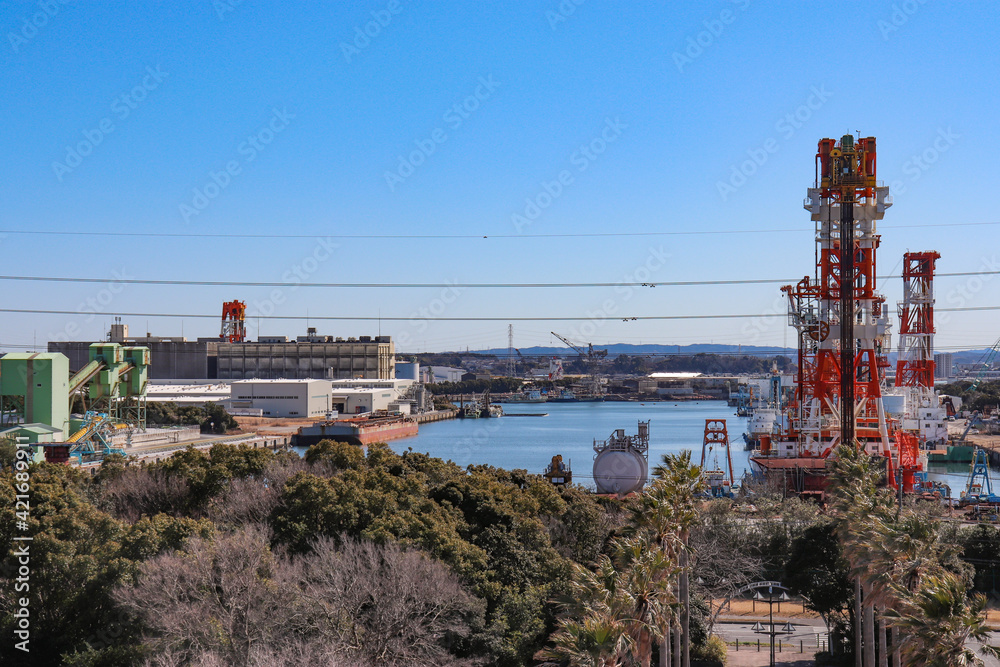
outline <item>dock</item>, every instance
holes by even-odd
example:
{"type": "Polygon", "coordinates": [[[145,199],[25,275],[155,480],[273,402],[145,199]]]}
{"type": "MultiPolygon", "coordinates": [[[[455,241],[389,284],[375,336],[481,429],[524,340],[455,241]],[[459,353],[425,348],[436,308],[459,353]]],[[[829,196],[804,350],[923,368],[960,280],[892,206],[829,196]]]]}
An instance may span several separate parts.
{"type": "Polygon", "coordinates": [[[418,424],[422,424],[456,418],[458,414],[458,410],[437,410],[429,412],[411,415],[410,415],[418,424]]]}

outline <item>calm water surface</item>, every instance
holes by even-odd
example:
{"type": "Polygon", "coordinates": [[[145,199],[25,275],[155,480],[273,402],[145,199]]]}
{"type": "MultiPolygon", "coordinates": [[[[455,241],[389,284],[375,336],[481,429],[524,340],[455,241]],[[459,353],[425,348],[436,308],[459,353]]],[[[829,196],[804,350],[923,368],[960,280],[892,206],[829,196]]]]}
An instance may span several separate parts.
{"type": "MultiPolygon", "coordinates": [[[[638,420],[650,420],[650,444],[649,459],[651,467],[660,462],[662,455],[688,449],[692,451],[695,464],[699,462],[706,419],[726,419],[732,447],[733,469],[738,479],[749,469],[748,454],[744,449],[742,435],[747,426],[747,418],[737,417],[725,401],[699,401],[695,402],[618,402],[503,404],[507,413],[548,413],[540,417],[504,417],[497,419],[448,420],[421,425],[418,436],[389,442],[394,451],[401,452],[411,449],[454,462],[463,467],[472,464],[487,464],[507,469],[521,468],[540,475],[556,453],[572,463],[575,483],[592,486],[593,439],[604,440],[616,429],[625,429],[626,435],[636,435],[638,420]]],[[[948,470],[932,468],[931,477],[950,483],[955,498],[967,478],[967,466],[948,470]]],[[[723,451],[707,456],[706,465],[712,465],[717,457],[720,468],[726,465],[723,451]]]]}

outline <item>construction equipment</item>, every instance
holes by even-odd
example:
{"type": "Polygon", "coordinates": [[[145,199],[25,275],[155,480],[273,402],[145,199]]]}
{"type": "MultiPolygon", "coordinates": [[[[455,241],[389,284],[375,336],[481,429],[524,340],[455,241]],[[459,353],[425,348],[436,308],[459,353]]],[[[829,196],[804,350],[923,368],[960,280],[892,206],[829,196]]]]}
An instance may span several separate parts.
{"type": "Polygon", "coordinates": [[[981,448],[977,448],[971,466],[966,489],[961,494],[959,506],[986,504],[1000,504],[1000,496],[992,494],[992,489],[987,452],[981,448]]]}
{"type": "Polygon", "coordinates": [[[570,464],[564,462],[562,455],[554,455],[542,476],[555,486],[560,487],[564,487],[568,485],[572,482],[572,473],[570,464]]]}
{"type": "Polygon", "coordinates": [[[586,351],[580,346],[575,344],[566,338],[554,332],[549,332],[566,345],[574,350],[579,354],[581,359],[585,358],[590,361],[607,357],[608,353],[607,349],[601,350],[595,350],[592,343],[588,343],[586,351]]]}
{"type": "Polygon", "coordinates": [[[554,332],[549,332],[554,336],[578,353],[580,361],[585,365],[586,370],[590,372],[591,380],[588,389],[591,398],[602,399],[604,380],[589,364],[595,360],[604,358],[608,355],[608,350],[595,350],[592,343],[588,343],[588,346],[586,350],[580,346],[575,344],[566,338],[554,332]]]}
{"type": "Polygon", "coordinates": [[[117,423],[106,413],[88,411],[85,415],[84,425],[67,439],[67,443],[71,443],[69,454],[70,458],[77,458],[82,463],[101,459],[111,454],[117,454],[125,456],[125,450],[112,446],[112,439],[117,432],[128,428],[127,424],[117,423]]]}
{"type": "Polygon", "coordinates": [[[235,299],[234,301],[223,303],[221,332],[219,337],[221,341],[232,343],[242,343],[246,341],[245,319],[246,311],[246,303],[235,299]]]}
{"type": "Polygon", "coordinates": [[[995,357],[1000,349],[1000,337],[985,354],[977,365],[981,366],[968,391],[974,393],[984,378],[986,373],[990,368],[995,357]]]}
{"type": "Polygon", "coordinates": [[[734,494],[732,489],[734,476],[733,471],[731,451],[726,422],[724,419],[706,419],[700,465],[702,475],[711,496],[718,498],[725,497],[732,498],[734,494]],[[723,469],[718,466],[716,447],[725,449],[728,471],[728,479],[723,469]],[[713,469],[705,469],[706,454],[715,456],[713,469]]]}
{"type": "Polygon", "coordinates": [[[982,423],[981,415],[979,411],[974,411],[969,418],[961,437],[954,442],[958,445],[965,444],[968,435],[971,429],[977,425],[982,423]]]}

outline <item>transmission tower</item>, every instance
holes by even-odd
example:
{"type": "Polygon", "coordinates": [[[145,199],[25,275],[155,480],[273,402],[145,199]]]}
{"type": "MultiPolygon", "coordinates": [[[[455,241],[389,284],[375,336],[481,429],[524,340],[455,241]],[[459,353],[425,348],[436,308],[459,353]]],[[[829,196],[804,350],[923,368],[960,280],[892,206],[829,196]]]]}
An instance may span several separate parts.
{"type": "Polygon", "coordinates": [[[515,351],[513,341],[513,324],[508,324],[508,331],[507,372],[508,377],[515,378],[516,370],[515,351]]]}

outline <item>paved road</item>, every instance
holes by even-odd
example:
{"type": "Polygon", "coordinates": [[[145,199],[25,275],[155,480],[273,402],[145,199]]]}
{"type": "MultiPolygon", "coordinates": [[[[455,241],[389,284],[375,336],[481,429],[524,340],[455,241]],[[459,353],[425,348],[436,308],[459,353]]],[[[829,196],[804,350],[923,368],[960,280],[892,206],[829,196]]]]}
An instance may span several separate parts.
{"type": "MultiPolygon", "coordinates": [[[[825,647],[826,637],[826,628],[822,623],[818,624],[790,622],[791,632],[786,631],[785,623],[775,622],[775,645],[781,644],[781,654],[791,658],[793,653],[797,659],[807,655],[809,659],[819,650],[818,646],[825,647]],[[803,653],[798,653],[801,645],[803,653]]],[[[721,622],[715,624],[715,631],[723,637],[725,641],[734,643],[738,640],[742,643],[748,642],[755,645],[751,647],[740,646],[742,652],[748,650],[756,652],[756,642],[760,641],[762,655],[767,655],[770,627],[767,623],[761,623],[762,631],[754,631],[754,623],[742,623],[721,622]]]]}
{"type": "MultiPolygon", "coordinates": [[[[740,655],[736,655],[735,646],[730,647],[730,664],[736,667],[743,665],[767,665],[769,656],[767,646],[769,626],[763,624],[763,632],[754,631],[752,623],[717,622],[715,626],[715,632],[728,642],[749,642],[755,645],[749,647],[741,646],[740,655]],[[760,653],[757,655],[756,642],[760,640],[760,653]]],[[[824,625],[792,622],[793,633],[780,632],[775,639],[783,644],[784,651],[776,654],[776,662],[780,665],[805,664],[812,665],[812,657],[818,650],[817,645],[825,645],[826,637],[826,629],[824,625]],[[798,653],[800,640],[802,641],[803,653],[798,653]],[[798,660],[802,663],[791,662],[798,660]]],[[[980,656],[986,667],[1000,667],[1000,659],[989,656],[980,656]]],[[[1000,632],[992,632],[990,642],[995,646],[1000,645],[1000,632]]],[[[775,631],[784,630],[784,624],[775,622],[775,631]]],[[[969,646],[978,652],[978,647],[969,646]]]]}

